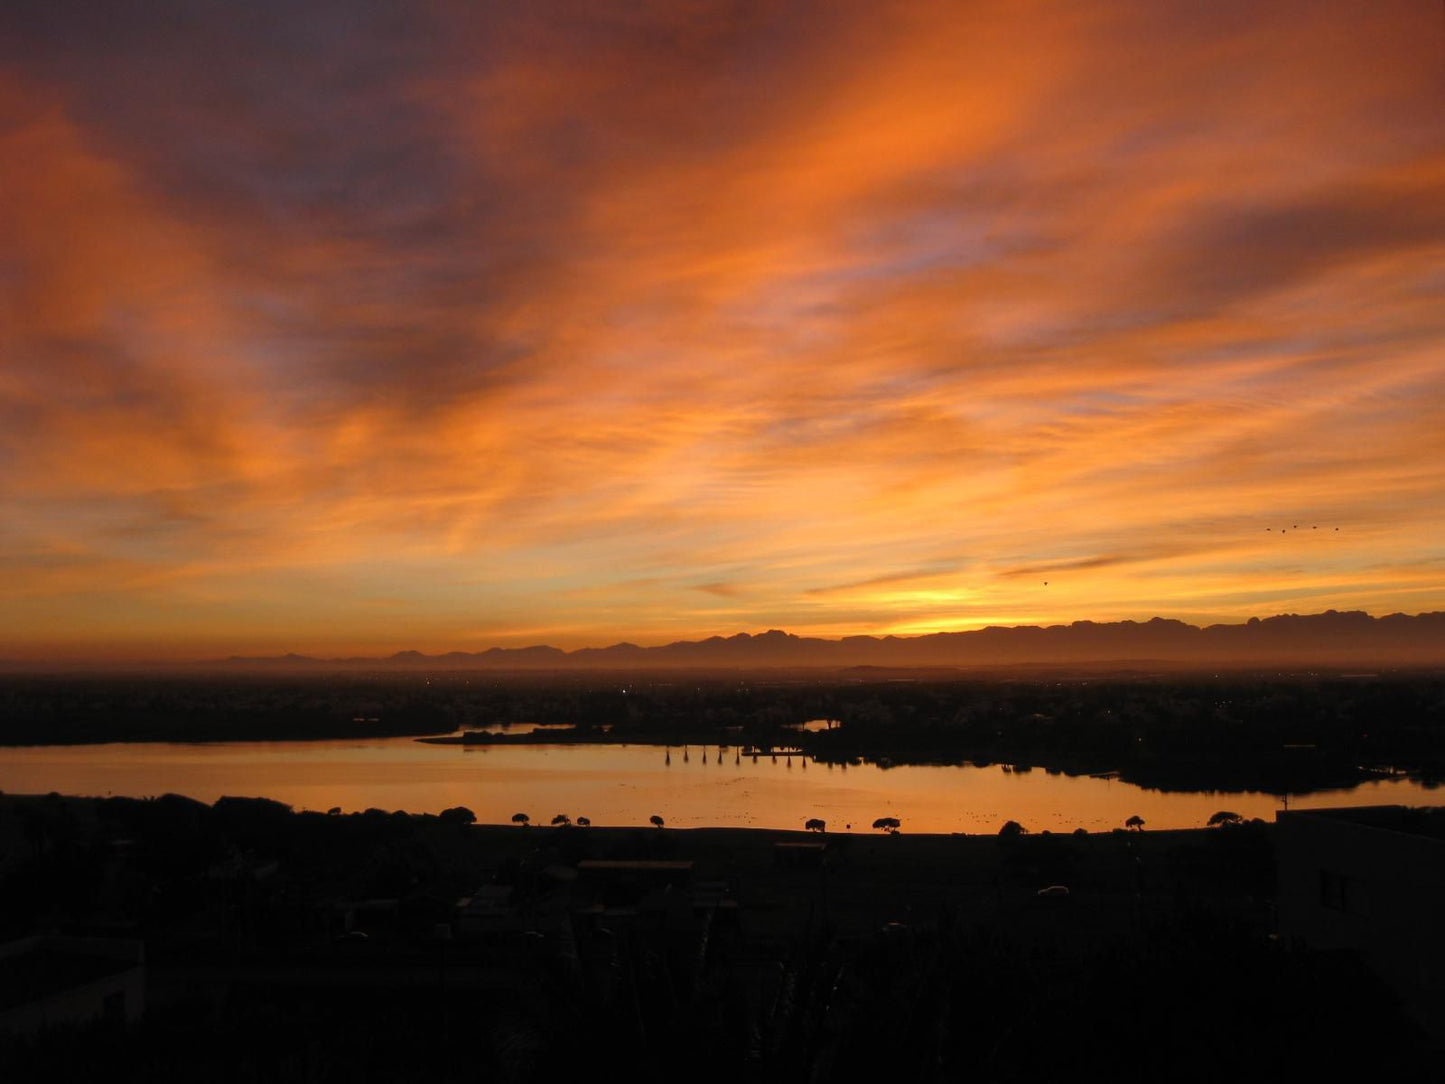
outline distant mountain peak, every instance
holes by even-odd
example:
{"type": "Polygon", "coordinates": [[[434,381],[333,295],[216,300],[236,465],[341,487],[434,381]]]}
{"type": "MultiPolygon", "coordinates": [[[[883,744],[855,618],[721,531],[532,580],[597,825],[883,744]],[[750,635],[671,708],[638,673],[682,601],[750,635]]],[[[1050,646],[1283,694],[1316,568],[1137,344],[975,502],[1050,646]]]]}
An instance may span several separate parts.
{"type": "Polygon", "coordinates": [[[1277,663],[1328,665],[1404,665],[1445,664],[1445,613],[1391,614],[1377,619],[1362,611],[1330,611],[1306,615],[1286,613],[1240,623],[1197,626],[1170,617],[1104,622],[1085,620],[1047,626],[989,626],[980,630],[932,633],[913,637],[854,635],[835,640],[800,636],[777,628],[646,647],[625,641],[603,648],[591,647],[568,651],[546,645],[429,655],[410,648],[380,659],[323,659],[291,653],[277,657],[232,656],[225,665],[318,667],[402,665],[502,669],[594,669],[625,665],[632,668],[851,667],[966,667],[1100,662],[1143,658],[1175,665],[1264,665],[1277,663]]]}

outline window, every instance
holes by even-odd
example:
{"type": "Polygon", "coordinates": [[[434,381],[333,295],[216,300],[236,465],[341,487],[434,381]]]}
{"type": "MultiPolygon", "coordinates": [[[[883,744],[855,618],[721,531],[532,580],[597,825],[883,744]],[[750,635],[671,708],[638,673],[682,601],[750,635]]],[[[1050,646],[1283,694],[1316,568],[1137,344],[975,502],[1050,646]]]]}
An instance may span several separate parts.
{"type": "Polygon", "coordinates": [[[1370,914],[1369,897],[1365,883],[1360,879],[1320,868],[1318,877],[1320,906],[1353,915],[1363,916],[1370,914]]]}

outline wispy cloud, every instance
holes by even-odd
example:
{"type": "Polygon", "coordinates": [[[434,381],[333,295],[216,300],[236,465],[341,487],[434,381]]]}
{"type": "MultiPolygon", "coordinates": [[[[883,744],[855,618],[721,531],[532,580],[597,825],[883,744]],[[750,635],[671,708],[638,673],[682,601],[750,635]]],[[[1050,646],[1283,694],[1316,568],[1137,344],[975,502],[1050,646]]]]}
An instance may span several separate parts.
{"type": "Polygon", "coordinates": [[[565,645],[767,627],[868,632],[1160,614],[1233,617],[1276,608],[1438,609],[1445,438],[1445,119],[1439,110],[1439,7],[1421,0],[1255,5],[978,3],[379,5],[253,3],[243,19],[183,2],[105,5],[14,0],[0,19],[0,649],[130,650],[125,645],[460,648],[552,630],[565,645]]]}

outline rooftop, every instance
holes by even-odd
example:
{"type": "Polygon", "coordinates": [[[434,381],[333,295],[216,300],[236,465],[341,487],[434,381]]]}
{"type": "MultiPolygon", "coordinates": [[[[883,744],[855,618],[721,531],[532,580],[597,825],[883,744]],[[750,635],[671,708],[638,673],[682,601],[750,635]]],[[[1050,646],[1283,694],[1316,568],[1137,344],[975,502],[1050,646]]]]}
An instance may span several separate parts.
{"type": "Polygon", "coordinates": [[[1411,807],[1396,805],[1371,806],[1293,810],[1277,814],[1278,818],[1304,817],[1322,820],[1335,820],[1367,827],[1445,841],[1445,807],[1411,807]]]}
{"type": "Polygon", "coordinates": [[[34,946],[25,946],[0,958],[0,1012],[41,1000],[61,992],[81,987],[139,966],[139,960],[92,953],[50,943],[48,939],[36,938],[34,946]]]}

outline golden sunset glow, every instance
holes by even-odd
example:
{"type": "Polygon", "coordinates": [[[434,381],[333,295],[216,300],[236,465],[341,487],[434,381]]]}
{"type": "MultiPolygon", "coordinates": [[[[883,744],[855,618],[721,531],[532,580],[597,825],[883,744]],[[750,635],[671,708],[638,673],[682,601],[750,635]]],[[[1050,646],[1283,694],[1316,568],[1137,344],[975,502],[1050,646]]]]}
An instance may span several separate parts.
{"type": "Polygon", "coordinates": [[[776,627],[825,637],[1153,616],[1205,622],[1332,608],[1416,612],[1445,609],[1445,26],[1435,0],[1285,3],[1049,2],[268,5],[75,5],[21,1],[0,10],[0,657],[187,658],[270,651],[329,653],[662,641],[776,627]]]}

